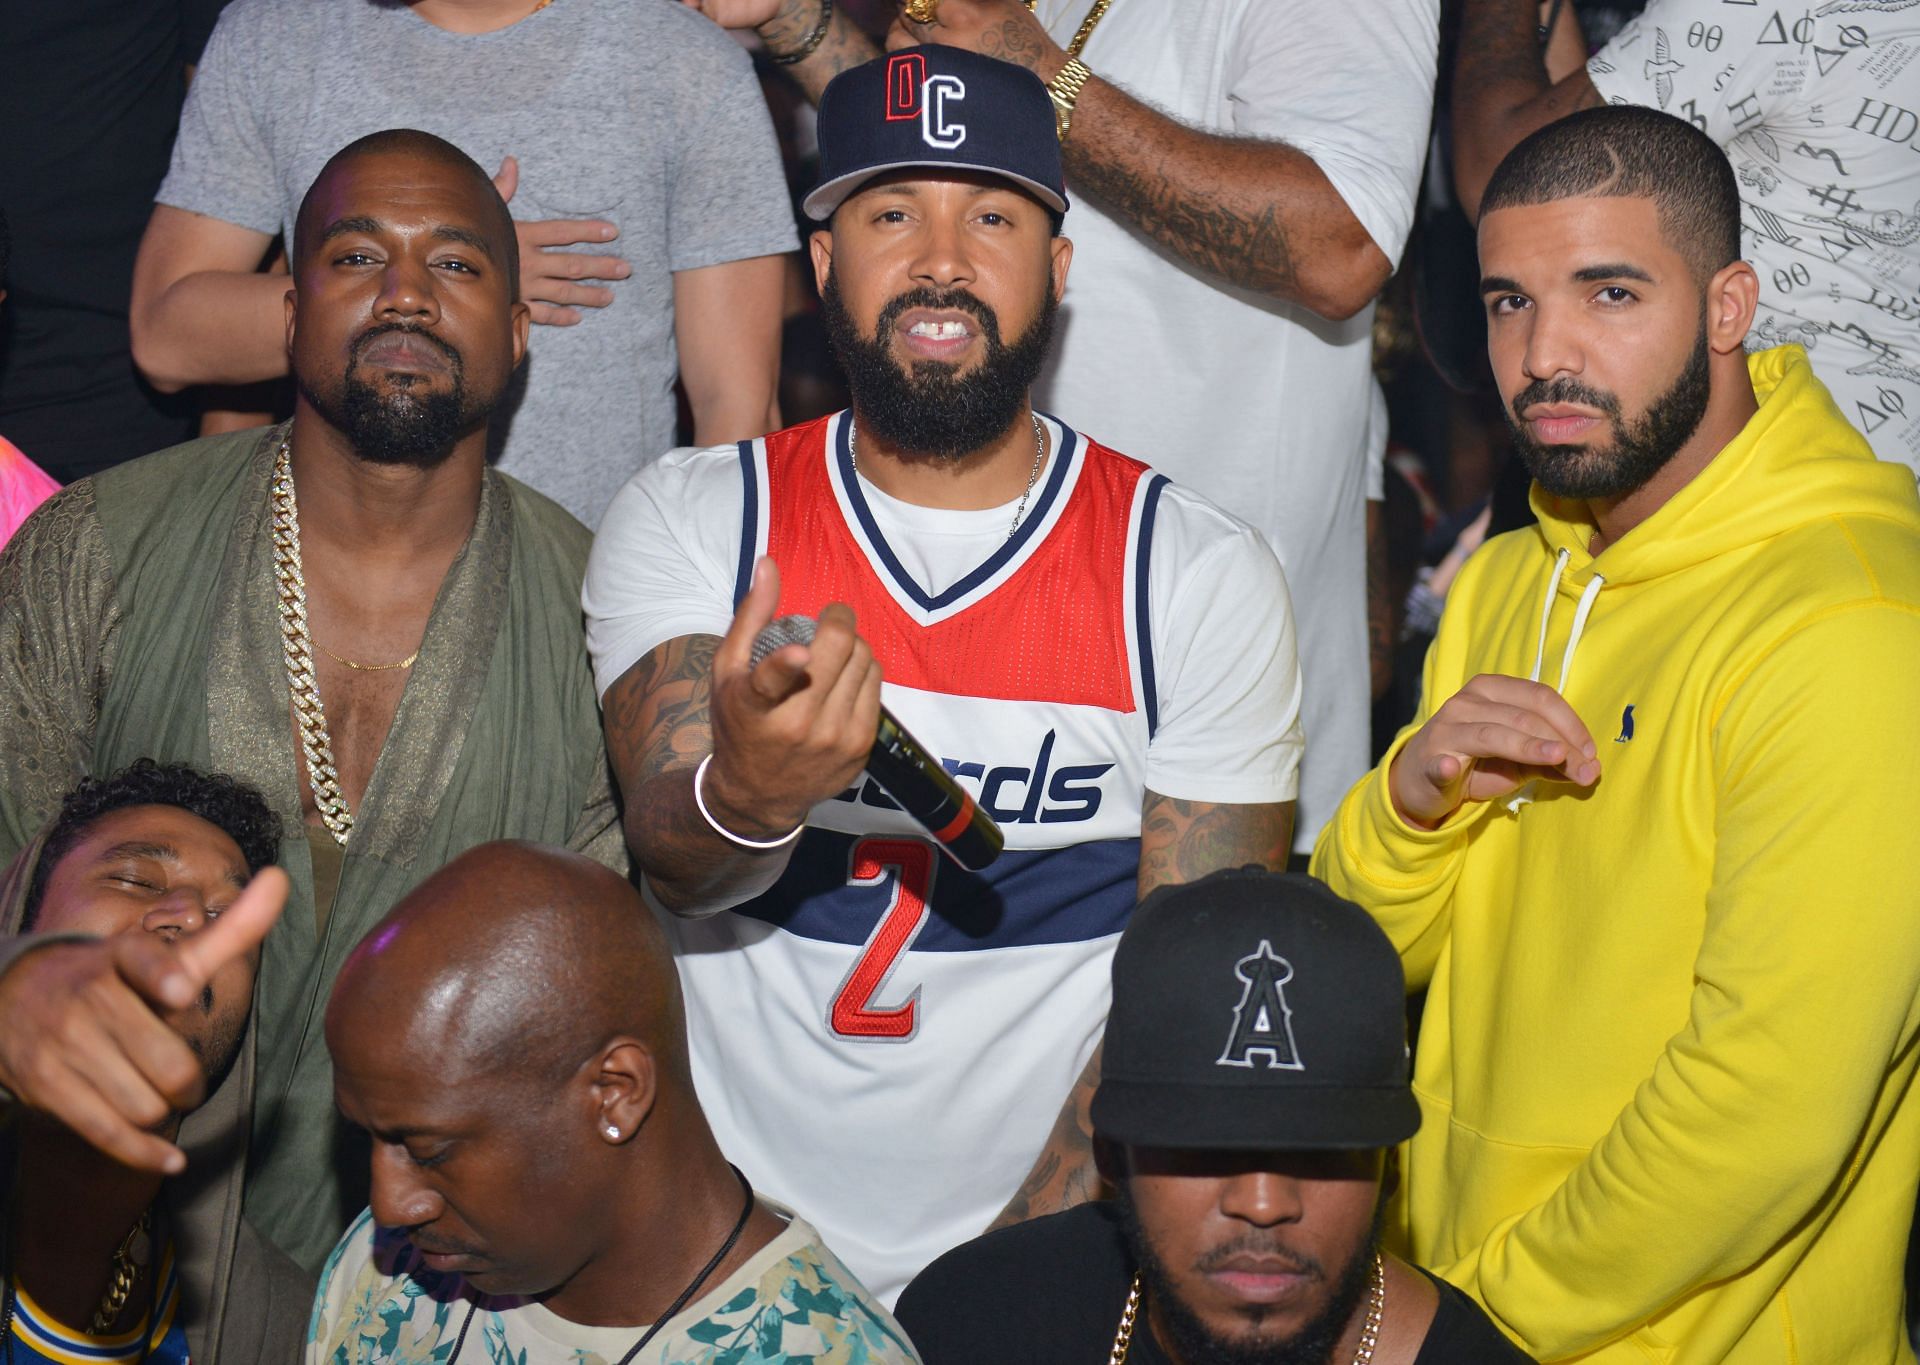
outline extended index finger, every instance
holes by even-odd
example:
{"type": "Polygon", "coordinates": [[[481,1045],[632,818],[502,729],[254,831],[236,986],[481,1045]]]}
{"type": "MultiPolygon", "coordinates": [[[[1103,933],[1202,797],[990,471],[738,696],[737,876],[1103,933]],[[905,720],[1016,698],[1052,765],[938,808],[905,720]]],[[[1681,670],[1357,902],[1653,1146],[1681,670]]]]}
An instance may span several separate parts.
{"type": "Polygon", "coordinates": [[[774,619],[780,597],[780,578],[776,564],[770,556],[763,556],[756,563],[749,590],[740,604],[726,634],[716,648],[713,664],[714,677],[746,672],[750,669],[753,643],[760,631],[774,619]]]}
{"type": "Polygon", "coordinates": [[[179,940],[174,953],[175,969],[166,973],[156,985],[163,1003],[175,1009],[190,1004],[196,994],[222,967],[257,948],[283,910],[290,884],[286,874],[279,868],[269,866],[256,874],[232,905],[202,931],[179,940]]]}

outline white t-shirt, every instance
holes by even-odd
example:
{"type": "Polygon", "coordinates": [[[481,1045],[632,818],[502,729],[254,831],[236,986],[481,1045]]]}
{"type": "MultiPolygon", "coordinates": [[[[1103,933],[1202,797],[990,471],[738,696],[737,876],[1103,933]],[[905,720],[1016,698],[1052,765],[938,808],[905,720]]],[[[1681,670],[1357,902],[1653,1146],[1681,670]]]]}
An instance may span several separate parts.
{"type": "MultiPolygon", "coordinates": [[[[1339,324],[1203,275],[1081,196],[1066,216],[1065,231],[1075,247],[1057,349],[1035,396],[1042,406],[1140,458],[1260,529],[1286,566],[1299,628],[1306,752],[1294,846],[1304,852],[1368,762],[1370,690],[1365,601],[1364,514],[1373,308],[1339,324]]],[[[1280,140],[1311,156],[1385,255],[1397,262],[1410,228],[1426,151],[1436,65],[1438,0],[1363,0],[1340,7],[1309,0],[1127,0],[1115,4],[1093,33],[1082,58],[1095,74],[1189,125],[1220,134],[1280,140]]],[[[1089,0],[1039,0],[1037,13],[1056,40],[1067,43],[1087,13],[1089,0]]]]}
{"type": "Polygon", "coordinates": [[[950,865],[869,780],[816,805],[778,883],[753,900],[698,920],[668,919],[684,983],[696,1084],[720,1145],[760,1187],[811,1217],[867,1285],[887,1302],[933,1257],[985,1230],[1031,1167],[1105,1024],[1111,952],[1135,902],[1144,793],[1231,804],[1282,802],[1296,793],[1299,681],[1284,574],[1259,533],[1157,475],[1048,421],[1049,456],[1011,540],[1016,500],[985,511],[932,510],[887,497],[853,470],[844,414],[737,448],[674,451],[636,477],[611,505],[589,563],[583,600],[601,688],[668,638],[724,632],[756,554],[769,549],[782,569],[782,611],[848,601],[884,669],[883,702],[1001,825],[1007,849],[979,874],[950,865]]]}
{"type": "Polygon", "coordinates": [[[1611,102],[1652,106],[1694,122],[1728,153],[1739,182],[1746,256],[1760,277],[1760,299],[1750,350],[1799,342],[1847,418],[1863,431],[1879,456],[1920,469],[1920,3],[1915,0],[1830,0],[1799,10],[1742,0],[1654,0],[1590,61],[1587,71],[1598,92],[1611,102]]]}
{"type": "MultiPolygon", "coordinates": [[[[377,1227],[369,1209],[350,1226],[321,1272],[304,1360],[307,1365],[609,1365],[620,1360],[648,1330],[644,1327],[592,1327],[563,1318],[538,1301],[486,1298],[468,1291],[459,1276],[426,1270],[403,1230],[377,1227]]],[[[786,1228],[730,1276],[709,1288],[666,1324],[633,1365],[692,1365],[724,1359],[813,1361],[821,1365],[919,1365],[905,1333],[803,1221],[774,1206],[788,1221],[786,1228]]]]}

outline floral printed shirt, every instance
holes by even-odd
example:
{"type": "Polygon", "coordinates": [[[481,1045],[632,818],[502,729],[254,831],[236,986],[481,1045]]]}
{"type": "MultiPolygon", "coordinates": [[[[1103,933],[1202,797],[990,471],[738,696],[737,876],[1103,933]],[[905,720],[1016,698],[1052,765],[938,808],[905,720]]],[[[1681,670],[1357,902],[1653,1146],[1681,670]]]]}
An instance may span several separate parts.
{"type": "MultiPolygon", "coordinates": [[[[597,1328],[571,1323],[535,1301],[486,1298],[467,1290],[459,1276],[438,1274],[424,1266],[403,1231],[376,1227],[368,1210],[348,1229],[323,1271],[308,1336],[305,1365],[452,1365],[458,1348],[458,1365],[615,1365],[644,1333],[645,1327],[597,1328]]],[[[789,1216],[788,1226],[745,1265],[676,1316],[632,1365],[920,1365],[903,1330],[802,1220],[789,1216]]]]}

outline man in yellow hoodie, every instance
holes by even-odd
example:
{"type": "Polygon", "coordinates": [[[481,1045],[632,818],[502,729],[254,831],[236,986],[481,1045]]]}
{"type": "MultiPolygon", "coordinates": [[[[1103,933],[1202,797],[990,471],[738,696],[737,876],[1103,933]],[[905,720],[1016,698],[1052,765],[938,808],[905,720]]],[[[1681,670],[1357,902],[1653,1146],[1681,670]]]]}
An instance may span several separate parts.
{"type": "Polygon", "coordinates": [[[1687,123],[1644,108],[1608,107],[1549,125],[1512,151],[1489,185],[1478,234],[1493,367],[1533,488],[1538,526],[1491,540],[1460,574],[1427,661],[1422,712],[1344,803],[1317,846],[1313,870],[1374,913],[1401,952],[1411,987],[1429,989],[1414,1073],[1425,1122],[1409,1147],[1396,1220],[1414,1258],[1467,1290],[1531,1353],[1548,1362],[1912,1362],[1901,1324],[1901,1267],[1920,1169],[1920,1105],[1909,1096],[1920,1051],[1920,870],[1906,801],[1920,757],[1920,502],[1904,469],[1876,462],[1795,347],[1745,354],[1758,283],[1739,255],[1739,197],[1725,156],[1687,123]]]}

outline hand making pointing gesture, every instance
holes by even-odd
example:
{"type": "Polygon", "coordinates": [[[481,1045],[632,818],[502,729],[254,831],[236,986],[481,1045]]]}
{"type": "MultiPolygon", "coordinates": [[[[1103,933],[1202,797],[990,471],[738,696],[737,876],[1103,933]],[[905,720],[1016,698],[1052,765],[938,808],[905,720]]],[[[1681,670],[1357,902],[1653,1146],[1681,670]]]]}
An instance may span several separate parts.
{"type": "Polygon", "coordinates": [[[0,975],[0,1081],[20,1102],[52,1114],[101,1151],[130,1166],[173,1174],[185,1169],[181,1149],[150,1131],[174,1112],[193,1108],[201,1100],[207,1077],[193,1050],[162,1018],[165,1013],[189,1008],[219,970],[256,950],[285,905],[289,884],[285,872],[270,866],[257,873],[231,906],[203,929],[172,940],[143,930],[94,941],[53,943],[27,951],[0,975]]]}

